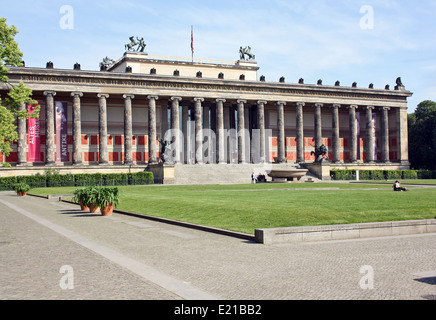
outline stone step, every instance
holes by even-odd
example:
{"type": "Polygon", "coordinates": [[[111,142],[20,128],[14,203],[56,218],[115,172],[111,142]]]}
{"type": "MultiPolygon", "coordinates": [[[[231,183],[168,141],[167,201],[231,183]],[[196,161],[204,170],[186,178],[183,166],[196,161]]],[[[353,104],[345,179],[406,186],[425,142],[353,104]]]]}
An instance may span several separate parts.
{"type": "MultiPolygon", "coordinates": [[[[273,180],[268,176],[268,172],[272,169],[282,170],[285,169],[298,169],[300,166],[293,164],[269,164],[265,165],[259,164],[209,164],[181,165],[179,164],[174,166],[174,183],[181,185],[189,185],[196,184],[200,185],[215,184],[242,184],[251,183],[251,176],[253,172],[256,176],[263,173],[269,181],[273,180]]],[[[313,182],[320,181],[315,177],[309,173],[299,181],[301,182],[313,182]]]]}

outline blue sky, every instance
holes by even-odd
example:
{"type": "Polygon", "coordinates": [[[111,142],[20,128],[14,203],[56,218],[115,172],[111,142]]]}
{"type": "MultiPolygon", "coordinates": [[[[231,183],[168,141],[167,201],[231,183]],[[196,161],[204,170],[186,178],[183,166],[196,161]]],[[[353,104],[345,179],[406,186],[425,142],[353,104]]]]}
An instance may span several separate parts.
{"type": "Polygon", "coordinates": [[[419,102],[426,100],[436,101],[436,0],[407,1],[403,0],[304,0],[199,1],[195,0],[171,1],[108,0],[104,1],[65,0],[2,1],[0,16],[6,18],[9,25],[15,25],[20,32],[16,37],[27,66],[44,67],[47,61],[53,61],[56,68],[71,69],[74,63],[79,62],[84,70],[99,70],[99,63],[106,55],[115,60],[121,57],[130,36],[144,37],[147,47],[145,51],[150,54],[191,57],[190,34],[192,24],[194,28],[195,58],[229,60],[238,60],[240,46],[251,46],[260,68],[258,76],[265,75],[267,81],[278,81],[283,75],[288,83],[295,83],[302,77],[306,83],[315,84],[319,78],[327,85],[333,85],[337,79],[346,87],[357,81],[359,87],[368,87],[369,83],[374,83],[375,88],[383,89],[387,83],[393,88],[397,77],[402,77],[403,85],[415,94],[409,101],[409,113],[413,112],[419,102]],[[65,5],[71,6],[73,12],[60,10],[65,5]]]}

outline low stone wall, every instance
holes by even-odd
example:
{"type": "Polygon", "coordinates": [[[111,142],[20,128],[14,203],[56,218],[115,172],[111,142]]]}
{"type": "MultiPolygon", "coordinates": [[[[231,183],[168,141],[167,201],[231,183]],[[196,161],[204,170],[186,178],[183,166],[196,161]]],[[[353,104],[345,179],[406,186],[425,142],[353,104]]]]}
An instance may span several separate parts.
{"type": "Polygon", "coordinates": [[[392,222],[381,222],[340,225],[318,226],[283,228],[259,229],[255,230],[255,240],[260,243],[267,244],[295,243],[323,241],[368,238],[403,235],[432,233],[436,233],[436,219],[430,219],[428,220],[396,221],[392,222]]]}

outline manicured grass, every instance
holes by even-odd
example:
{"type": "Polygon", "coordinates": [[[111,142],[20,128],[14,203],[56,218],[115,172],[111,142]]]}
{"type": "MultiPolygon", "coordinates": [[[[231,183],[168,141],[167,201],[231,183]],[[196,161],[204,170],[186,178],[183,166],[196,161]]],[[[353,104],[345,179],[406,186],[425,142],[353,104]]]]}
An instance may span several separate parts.
{"type": "MultiPolygon", "coordinates": [[[[390,185],[334,183],[300,184],[259,184],[219,186],[120,186],[121,201],[118,208],[122,210],[220,228],[252,234],[256,228],[267,228],[318,225],[343,224],[382,221],[393,221],[436,218],[436,189],[412,187],[410,192],[392,192],[390,185]],[[325,190],[311,190],[314,188],[325,188],[325,190]],[[329,190],[332,188],[339,188],[339,190],[329,190]]],[[[72,194],[77,187],[69,188],[33,189],[30,193],[43,195],[52,194],[72,194]]]]}

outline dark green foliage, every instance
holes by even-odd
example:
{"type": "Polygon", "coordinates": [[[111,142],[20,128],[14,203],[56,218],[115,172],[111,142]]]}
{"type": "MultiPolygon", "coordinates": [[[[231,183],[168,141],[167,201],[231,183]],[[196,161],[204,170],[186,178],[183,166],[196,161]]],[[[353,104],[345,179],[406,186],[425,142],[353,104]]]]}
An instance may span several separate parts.
{"type": "MultiPolygon", "coordinates": [[[[366,170],[359,170],[359,180],[395,180],[406,179],[410,180],[417,179],[436,179],[436,171],[426,170],[366,170]]],[[[356,180],[356,170],[331,170],[331,176],[333,180],[356,180]]]]}
{"type": "Polygon", "coordinates": [[[0,191],[7,190],[14,190],[14,184],[19,183],[24,183],[29,184],[32,188],[43,187],[56,187],[79,186],[112,186],[135,185],[143,185],[154,184],[154,177],[152,172],[139,172],[137,173],[127,173],[105,174],[96,173],[92,174],[69,174],[63,175],[56,173],[52,173],[44,175],[38,174],[31,176],[0,177],[0,191]]]}

